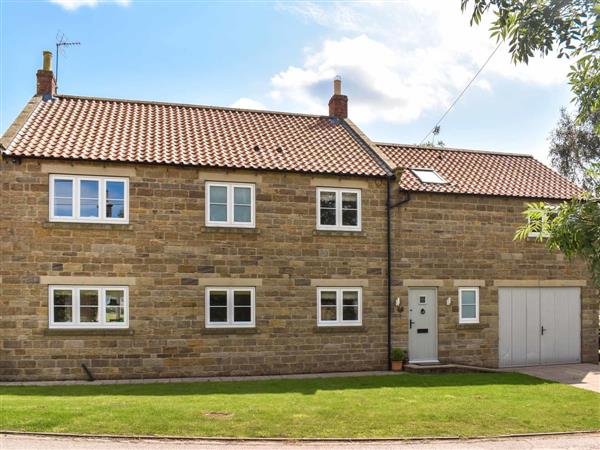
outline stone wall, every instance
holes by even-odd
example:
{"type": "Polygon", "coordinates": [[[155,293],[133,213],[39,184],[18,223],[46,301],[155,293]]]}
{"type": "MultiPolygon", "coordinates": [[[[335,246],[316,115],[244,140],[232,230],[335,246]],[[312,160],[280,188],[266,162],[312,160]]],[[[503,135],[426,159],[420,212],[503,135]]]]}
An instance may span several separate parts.
{"type": "Polygon", "coordinates": [[[561,253],[548,251],[541,242],[532,241],[513,241],[514,232],[524,219],[522,213],[527,199],[467,195],[412,193],[410,201],[394,209],[392,217],[393,251],[393,298],[400,297],[404,312],[395,311],[393,317],[393,346],[408,348],[408,284],[423,284],[438,288],[438,348],[440,361],[496,367],[498,363],[498,287],[494,285],[495,280],[587,280],[587,285],[581,288],[582,302],[582,360],[597,363],[598,294],[582,261],[568,261],[561,253]],[[470,286],[480,282],[480,324],[459,324],[458,285],[470,286]],[[449,297],[452,304],[446,304],[449,297]]]}
{"type": "Polygon", "coordinates": [[[2,256],[0,271],[1,338],[0,379],[9,380],[85,379],[81,364],[85,363],[98,378],[172,377],[375,370],[387,368],[386,315],[386,246],[385,179],[315,176],[293,173],[212,170],[169,166],[52,162],[25,158],[18,164],[6,159],[1,162],[0,241],[2,256]],[[130,330],[48,330],[48,277],[76,277],[130,280],[130,330]],[[124,225],[52,223],[48,221],[48,173],[126,174],[130,175],[130,224],[124,225]],[[224,330],[204,329],[204,286],[230,279],[244,279],[256,287],[256,330],[224,330]],[[205,228],[204,181],[247,181],[256,183],[256,229],[205,228]],[[363,285],[363,327],[317,329],[316,279],[335,279],[363,285]],[[320,185],[339,187],[362,187],[362,232],[316,232],[316,187],[320,185]]]}
{"type": "MultiPolygon", "coordinates": [[[[86,364],[98,378],[176,377],[372,370],[387,368],[385,179],[317,176],[306,174],[260,171],[230,171],[155,165],[80,163],[24,159],[18,164],[7,158],[0,163],[1,186],[0,211],[0,380],[85,379],[81,364],[86,364]],[[72,173],[128,176],[130,180],[130,224],[124,225],[50,223],[48,219],[48,173],[72,173]],[[48,284],[75,277],[107,284],[129,284],[129,330],[48,330],[48,284]],[[256,183],[256,229],[205,228],[204,181],[236,181],[256,183]],[[256,329],[206,329],[204,322],[204,286],[228,284],[256,286],[256,329]],[[362,188],[362,232],[325,232],[316,230],[316,186],[362,188]],[[363,327],[317,328],[316,286],[331,282],[363,287],[363,327]]],[[[393,298],[400,297],[404,311],[393,314],[393,345],[407,348],[407,284],[435,284],[438,290],[439,358],[444,361],[495,367],[498,363],[498,290],[495,280],[589,280],[582,290],[582,360],[597,362],[598,297],[582,261],[568,262],[561,254],[549,252],[540,242],[514,242],[512,238],[526,200],[477,196],[415,193],[409,202],[395,208],[392,214],[393,254],[393,298]],[[480,325],[459,325],[457,296],[460,280],[480,281],[480,325]]]]}

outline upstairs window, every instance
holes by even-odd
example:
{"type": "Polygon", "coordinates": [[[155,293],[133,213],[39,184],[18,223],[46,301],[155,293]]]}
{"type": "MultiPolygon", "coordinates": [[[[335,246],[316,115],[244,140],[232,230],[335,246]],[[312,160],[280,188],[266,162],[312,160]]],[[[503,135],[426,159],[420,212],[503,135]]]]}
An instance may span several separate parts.
{"type": "Polygon", "coordinates": [[[128,223],[128,204],[129,200],[128,189],[128,179],[124,178],[62,175],[50,175],[49,215],[50,221],[100,223],[128,223]]]}
{"type": "Polygon", "coordinates": [[[317,229],[324,230],[360,231],[361,227],[361,191],[356,189],[317,188],[317,229]]]}
{"type": "Polygon", "coordinates": [[[318,302],[318,326],[353,326],[362,324],[362,288],[318,288],[317,292],[318,302]]]}
{"type": "Polygon", "coordinates": [[[241,287],[237,288],[217,287],[210,287],[206,289],[205,300],[205,323],[207,328],[226,328],[255,327],[255,292],[254,288],[241,287]]]}
{"type": "Polygon", "coordinates": [[[459,288],[459,323],[479,323],[479,289],[475,287],[459,288]]]}
{"type": "Polygon", "coordinates": [[[49,286],[49,328],[128,328],[128,287],[71,286],[49,286]]]}
{"type": "Polygon", "coordinates": [[[255,186],[252,184],[210,182],[206,184],[206,218],[205,222],[207,226],[247,227],[251,228],[255,227],[255,186]]]}
{"type": "MultiPolygon", "coordinates": [[[[540,236],[543,238],[548,238],[549,236],[548,228],[549,222],[556,218],[559,212],[559,205],[551,205],[551,211],[542,215],[540,219],[534,221],[535,225],[535,231],[531,231],[527,237],[534,238],[539,238],[540,236]]],[[[528,223],[531,224],[532,222],[531,218],[528,218],[528,223]]]]}
{"type": "Polygon", "coordinates": [[[415,176],[423,183],[440,184],[444,184],[448,182],[442,178],[434,169],[410,169],[415,176]]]}

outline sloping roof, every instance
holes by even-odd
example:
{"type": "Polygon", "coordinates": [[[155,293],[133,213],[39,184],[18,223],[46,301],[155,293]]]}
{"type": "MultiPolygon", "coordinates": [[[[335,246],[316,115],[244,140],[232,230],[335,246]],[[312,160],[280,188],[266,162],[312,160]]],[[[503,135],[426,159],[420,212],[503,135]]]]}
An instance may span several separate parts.
{"type": "Polygon", "coordinates": [[[383,153],[396,167],[405,169],[428,168],[433,169],[446,180],[446,184],[423,183],[409,170],[403,171],[399,182],[402,189],[413,191],[486,195],[552,199],[569,199],[581,192],[580,188],[529,155],[497,153],[469,150],[425,147],[397,144],[377,143],[383,153]]]}
{"type": "Polygon", "coordinates": [[[371,142],[351,121],[322,116],[155,102],[81,97],[58,95],[53,100],[30,102],[0,142],[6,149],[5,154],[28,157],[169,164],[247,169],[259,169],[370,176],[384,176],[393,168],[433,168],[449,183],[443,184],[422,183],[410,170],[403,171],[400,181],[400,188],[413,191],[556,199],[567,199],[581,192],[578,187],[530,156],[469,150],[371,142]]]}
{"type": "Polygon", "coordinates": [[[358,138],[349,126],[342,121],[323,116],[308,115],[140,101],[92,98],[59,95],[52,100],[41,101],[9,145],[4,153],[17,156],[129,162],[139,162],[251,169],[270,169],[305,172],[377,176],[385,176],[386,172],[373,156],[374,152],[358,138]]]}

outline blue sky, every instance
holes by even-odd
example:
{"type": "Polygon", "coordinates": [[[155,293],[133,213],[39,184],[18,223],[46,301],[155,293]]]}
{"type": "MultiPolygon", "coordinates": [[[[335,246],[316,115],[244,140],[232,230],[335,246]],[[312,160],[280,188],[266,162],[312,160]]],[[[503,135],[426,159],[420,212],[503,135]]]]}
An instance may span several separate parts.
{"type": "MultiPolygon", "coordinates": [[[[83,44],[60,57],[59,92],[67,94],[249,107],[298,112],[326,113],[334,75],[342,76],[344,93],[348,95],[350,117],[375,141],[419,143],[495,47],[486,27],[470,28],[467,16],[461,15],[459,0],[407,0],[392,2],[335,3],[155,1],[129,0],[99,2],[95,0],[14,1],[0,0],[0,114],[0,127],[4,132],[35,90],[35,72],[41,65],[41,51],[53,50],[58,31],[83,44]]],[[[569,105],[570,95],[566,81],[567,63],[551,57],[536,60],[529,66],[512,66],[505,48],[501,47],[480,77],[443,122],[440,137],[448,146],[532,154],[547,163],[547,136],[556,123],[561,105],[569,105]]]]}

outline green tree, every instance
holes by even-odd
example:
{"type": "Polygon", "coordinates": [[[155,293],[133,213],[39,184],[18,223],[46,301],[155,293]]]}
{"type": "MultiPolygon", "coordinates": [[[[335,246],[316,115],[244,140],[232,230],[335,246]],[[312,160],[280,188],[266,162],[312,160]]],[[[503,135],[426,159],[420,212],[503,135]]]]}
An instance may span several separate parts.
{"type": "Polygon", "coordinates": [[[577,197],[556,206],[541,202],[532,203],[528,204],[524,214],[527,219],[527,223],[520,227],[515,234],[515,240],[527,240],[532,233],[537,233],[536,239],[545,242],[546,248],[561,250],[568,258],[581,257],[586,261],[592,274],[595,284],[600,287],[600,163],[595,163],[588,171],[590,186],[587,191],[577,197]]]}
{"type": "MultiPolygon", "coordinates": [[[[491,12],[495,15],[490,31],[493,38],[508,42],[513,63],[528,63],[529,59],[537,54],[544,56],[555,50],[559,58],[565,57],[574,59],[569,75],[569,81],[578,110],[578,121],[582,123],[590,119],[593,114],[600,110],[600,2],[596,0],[461,0],[462,11],[469,9],[469,5],[473,3],[471,18],[471,24],[479,24],[486,13],[491,12]]],[[[600,123],[596,123],[595,131],[600,134],[600,123]]]]}
{"type": "Polygon", "coordinates": [[[593,187],[593,180],[586,174],[592,164],[600,162],[600,135],[595,132],[595,127],[600,121],[600,111],[596,112],[590,119],[580,124],[563,108],[561,112],[561,116],[557,125],[550,135],[550,154],[552,166],[572,181],[587,189],[593,187]]]}

